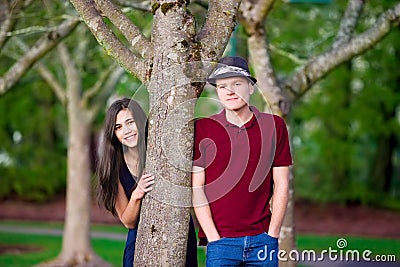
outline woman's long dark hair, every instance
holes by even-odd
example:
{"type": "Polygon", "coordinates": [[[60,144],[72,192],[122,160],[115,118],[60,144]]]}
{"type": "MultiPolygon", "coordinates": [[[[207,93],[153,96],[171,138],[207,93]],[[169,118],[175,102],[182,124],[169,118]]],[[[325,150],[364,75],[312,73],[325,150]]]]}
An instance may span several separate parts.
{"type": "Polygon", "coordinates": [[[147,129],[147,117],[143,110],[137,102],[128,98],[122,98],[112,103],[107,112],[105,120],[104,131],[103,137],[96,169],[96,174],[99,180],[97,191],[98,202],[100,206],[103,206],[115,216],[118,216],[115,206],[118,189],[119,172],[124,159],[123,153],[124,149],[122,144],[115,135],[115,131],[116,117],[119,112],[124,109],[129,109],[136,123],[138,134],[138,139],[137,146],[139,157],[138,171],[137,176],[139,180],[142,175],[145,166],[147,129]]]}

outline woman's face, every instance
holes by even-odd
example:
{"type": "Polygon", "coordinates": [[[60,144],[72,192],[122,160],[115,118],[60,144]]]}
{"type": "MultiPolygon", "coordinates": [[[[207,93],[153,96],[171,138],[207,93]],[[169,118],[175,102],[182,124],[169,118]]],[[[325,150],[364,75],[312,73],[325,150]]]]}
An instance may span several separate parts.
{"type": "Polygon", "coordinates": [[[129,109],[121,109],[117,114],[116,118],[114,131],[116,136],[120,142],[128,147],[132,148],[137,146],[138,138],[138,132],[136,124],[134,119],[129,109]]]}

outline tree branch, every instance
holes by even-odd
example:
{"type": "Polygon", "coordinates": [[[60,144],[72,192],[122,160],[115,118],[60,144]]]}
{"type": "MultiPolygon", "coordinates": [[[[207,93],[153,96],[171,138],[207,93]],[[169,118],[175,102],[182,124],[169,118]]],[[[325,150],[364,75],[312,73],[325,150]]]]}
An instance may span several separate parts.
{"type": "Polygon", "coordinates": [[[99,43],[114,60],[129,72],[145,83],[149,78],[147,74],[147,66],[144,61],[140,59],[133,53],[129,49],[125,47],[104,22],[101,16],[95,7],[95,4],[93,0],[71,0],[71,2],[79,13],[94,36],[95,36],[99,43]]]}
{"type": "Polygon", "coordinates": [[[0,49],[3,47],[8,39],[7,33],[11,31],[12,31],[13,28],[17,20],[17,16],[16,15],[20,10],[22,6],[23,2],[23,0],[13,0],[15,1],[0,0],[0,49]]]}
{"type": "Polygon", "coordinates": [[[363,8],[365,4],[365,0],[353,0],[348,2],[348,5],[340,24],[340,28],[335,41],[332,47],[334,49],[340,46],[345,43],[349,42],[353,36],[353,33],[358,23],[358,21],[363,10],[363,8]]]}
{"type": "Polygon", "coordinates": [[[85,106],[90,100],[90,99],[98,94],[104,84],[107,80],[111,74],[113,70],[115,70],[116,67],[115,64],[111,64],[106,70],[102,71],[102,72],[94,85],[90,88],[83,94],[82,101],[84,104],[85,106]]]}
{"type": "Polygon", "coordinates": [[[66,46],[62,42],[57,46],[57,50],[61,60],[66,76],[66,91],[68,104],[68,108],[76,108],[70,105],[76,105],[81,102],[80,97],[82,89],[80,76],[76,67],[70,55],[66,46]]]}
{"type": "Polygon", "coordinates": [[[105,16],[109,18],[111,22],[115,25],[128,41],[134,50],[141,54],[145,58],[149,58],[152,53],[152,45],[142,33],[123,12],[109,0],[95,0],[98,8],[105,16]]]}
{"type": "Polygon", "coordinates": [[[51,88],[63,106],[65,106],[67,102],[67,97],[65,91],[65,90],[59,82],[58,84],[58,82],[54,76],[44,65],[39,62],[35,66],[35,67],[39,73],[51,88]]]}
{"type": "Polygon", "coordinates": [[[35,45],[10,68],[0,80],[0,95],[5,94],[24,74],[27,70],[45,54],[53,48],[64,38],[69,35],[78,24],[80,22],[77,20],[67,20],[60,25],[53,31],[47,33],[41,38],[37,41],[35,45]]]}
{"type": "MultiPolygon", "coordinates": [[[[66,96],[64,88],[60,85],[52,73],[42,64],[41,65],[40,61],[35,64],[35,67],[44,80],[45,80],[63,105],[67,104],[66,103],[66,96]]],[[[17,38],[16,37],[15,42],[25,53],[29,50],[29,47],[21,40],[17,38]]]]}
{"type": "Polygon", "coordinates": [[[125,73],[124,69],[118,66],[114,66],[114,67],[111,73],[108,77],[108,78],[105,82],[102,87],[102,89],[97,95],[96,93],[95,101],[93,101],[92,107],[90,110],[90,116],[95,116],[101,108],[103,108],[105,102],[114,91],[117,84],[121,78],[121,76],[125,73]]]}
{"type": "MultiPolygon", "coordinates": [[[[151,1],[149,0],[115,0],[114,2],[119,5],[123,7],[126,7],[134,9],[143,11],[150,12],[152,11],[151,6],[151,1]]],[[[190,3],[192,4],[196,4],[206,9],[208,8],[208,1],[206,0],[191,0],[190,3]]]]}
{"type": "Polygon", "coordinates": [[[348,42],[334,49],[333,48],[311,60],[283,82],[283,86],[291,95],[292,100],[296,100],[306,92],[316,82],[322,78],[333,69],[354,57],[363,53],[367,50],[372,47],[389,33],[391,28],[399,24],[400,22],[400,3],[397,3],[391,8],[387,10],[382,14],[374,25],[361,34],[353,38],[348,42]]]}
{"type": "Polygon", "coordinates": [[[275,0],[257,0],[259,1],[243,0],[240,6],[239,19],[244,26],[249,35],[252,35],[256,29],[262,27],[260,24],[264,23],[265,19],[272,8],[275,0]]]}
{"type": "Polygon", "coordinates": [[[289,113],[289,106],[277,80],[271,61],[270,54],[268,50],[268,40],[265,33],[264,23],[267,15],[272,8],[275,0],[262,0],[256,1],[244,0],[240,7],[240,21],[244,27],[249,36],[248,41],[248,48],[250,56],[250,60],[254,69],[258,87],[266,99],[269,108],[267,111],[271,111],[275,114],[282,115],[289,113]]]}
{"type": "Polygon", "coordinates": [[[236,18],[240,2],[240,0],[210,0],[209,3],[208,15],[202,28],[195,39],[200,42],[202,47],[201,56],[202,60],[209,61],[215,61],[222,55],[232,33],[234,29],[231,25],[236,25],[236,18]]]}

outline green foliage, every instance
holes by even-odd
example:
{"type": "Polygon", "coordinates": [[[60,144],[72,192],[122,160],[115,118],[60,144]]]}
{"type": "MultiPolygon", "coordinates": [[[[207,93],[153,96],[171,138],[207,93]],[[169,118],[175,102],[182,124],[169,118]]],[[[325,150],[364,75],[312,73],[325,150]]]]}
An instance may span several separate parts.
{"type": "Polygon", "coordinates": [[[398,56],[400,52],[398,41],[400,37],[399,32],[395,31],[373,50],[334,71],[310,91],[295,107],[293,113],[293,129],[296,170],[296,196],[323,202],[356,202],[390,208],[398,209],[400,201],[399,188],[399,162],[395,160],[399,152],[399,141],[398,136],[400,123],[395,111],[399,109],[400,97],[398,83],[400,77],[399,72],[385,71],[399,68],[398,56]],[[382,141],[394,136],[394,142],[393,148],[388,142],[382,141]],[[383,184],[386,180],[390,181],[389,190],[385,189],[383,184]],[[387,168],[392,170],[389,174],[384,172],[387,168]],[[382,145],[386,150],[378,149],[382,145]],[[386,158],[387,152],[391,155],[386,158]]]}
{"type": "Polygon", "coordinates": [[[61,109],[57,109],[58,104],[51,90],[42,82],[31,75],[31,79],[24,79],[17,85],[18,89],[12,90],[0,99],[0,108],[2,115],[0,134],[2,142],[0,150],[3,159],[0,163],[0,175],[2,179],[2,185],[0,193],[1,198],[12,195],[17,195],[20,199],[39,201],[44,201],[49,197],[61,191],[65,187],[66,167],[66,134],[65,115],[61,109]]]}
{"type": "MultiPolygon", "coordinates": [[[[27,200],[44,201],[55,194],[65,190],[67,141],[68,137],[67,120],[65,106],[62,105],[35,70],[30,70],[19,83],[0,99],[0,108],[2,115],[0,134],[2,141],[0,149],[0,175],[2,179],[2,186],[0,190],[0,198],[15,196],[27,200]]],[[[57,2],[47,3],[34,1],[24,12],[22,17],[16,25],[16,37],[11,38],[7,44],[0,52],[0,71],[0,76],[23,54],[22,50],[16,45],[17,39],[21,40],[28,46],[32,46],[37,39],[51,27],[58,25],[65,18],[64,14],[78,15],[69,2],[57,2]]],[[[102,71],[108,69],[112,61],[95,39],[84,24],[77,27],[73,34],[64,40],[64,44],[69,48],[72,59],[82,77],[81,94],[97,82],[102,71]]],[[[41,63],[52,73],[61,87],[66,85],[65,71],[60,61],[58,53],[55,49],[41,59],[41,63]]],[[[132,86],[136,80],[128,77],[123,84],[118,86],[116,91],[133,92],[132,86]]],[[[148,21],[140,12],[130,11],[128,14],[144,25],[148,25],[148,21]]],[[[102,116],[106,107],[104,102],[104,108],[96,119],[95,124],[102,125],[102,116]]],[[[82,105],[91,105],[99,99],[94,97],[86,103],[82,102],[82,105]]]]}
{"type": "MultiPolygon", "coordinates": [[[[399,157],[400,151],[398,134],[400,130],[399,110],[400,96],[398,85],[400,80],[399,67],[400,49],[399,44],[400,36],[398,30],[393,30],[386,38],[366,54],[356,58],[330,73],[316,85],[294,105],[291,121],[295,162],[295,181],[296,197],[322,202],[356,202],[398,209],[400,202],[400,164],[399,157]],[[390,139],[393,144],[391,151],[388,147],[390,139]],[[390,183],[389,189],[385,188],[385,184],[390,183]],[[393,170],[388,174],[388,169],[393,170]]],[[[326,5],[277,3],[268,18],[267,26],[272,61],[279,77],[284,77],[290,74],[309,59],[328,49],[333,42],[339,28],[340,19],[346,8],[346,2],[334,1],[326,5]]],[[[379,14],[393,5],[396,1],[385,1],[385,4],[372,2],[367,2],[355,34],[359,34],[372,26],[379,14]]]]}

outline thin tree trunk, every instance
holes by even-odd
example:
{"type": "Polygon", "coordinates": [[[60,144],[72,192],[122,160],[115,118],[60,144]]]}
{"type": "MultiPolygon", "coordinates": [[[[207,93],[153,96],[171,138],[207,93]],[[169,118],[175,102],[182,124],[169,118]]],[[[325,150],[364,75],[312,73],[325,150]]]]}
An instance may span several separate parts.
{"type": "Polygon", "coordinates": [[[64,229],[62,249],[60,259],[66,262],[75,261],[78,263],[86,263],[93,257],[93,253],[90,242],[90,204],[91,200],[90,195],[90,179],[91,175],[90,170],[89,154],[90,142],[90,122],[82,118],[81,112],[70,105],[68,109],[69,119],[69,131],[70,135],[68,149],[68,161],[66,208],[65,224],[64,229]]]}
{"type": "MultiPolygon", "coordinates": [[[[249,37],[248,44],[251,61],[254,64],[258,87],[267,100],[265,107],[266,112],[273,113],[281,116],[286,115],[290,112],[290,104],[283,94],[282,91],[277,82],[274,71],[272,67],[267,49],[266,40],[265,36],[255,34],[249,37]]],[[[293,168],[290,168],[289,187],[289,197],[288,204],[280,235],[279,244],[279,249],[288,252],[295,249],[295,240],[294,191],[294,179],[293,168]]],[[[289,267],[296,266],[296,262],[288,260],[288,261],[279,261],[279,267],[289,267]]],[[[292,139],[290,134],[290,140],[292,139]]]]}
{"type": "MultiPolygon", "coordinates": [[[[275,74],[270,58],[268,48],[267,37],[265,33],[264,24],[265,19],[274,2],[273,0],[261,0],[256,2],[248,1],[243,2],[241,8],[241,21],[249,35],[248,42],[248,47],[251,63],[254,68],[255,75],[257,79],[257,88],[261,91],[267,102],[265,106],[265,112],[272,113],[282,116],[287,116],[290,112],[290,103],[283,93],[275,74]]],[[[293,169],[291,166],[289,181],[289,197],[288,204],[281,231],[279,241],[279,249],[288,253],[295,249],[295,238],[294,193],[294,178],[293,169]]],[[[279,267],[289,267],[296,266],[296,262],[288,260],[279,262],[279,267]]]]}
{"type": "MultiPolygon", "coordinates": [[[[90,237],[91,193],[91,139],[91,129],[94,118],[93,110],[89,109],[85,104],[87,92],[93,92],[100,85],[96,83],[91,90],[87,90],[86,94],[81,91],[81,77],[65,45],[62,42],[58,47],[58,51],[64,68],[66,73],[67,84],[65,92],[52,74],[44,66],[38,65],[39,72],[57,94],[60,100],[66,104],[68,119],[68,135],[67,175],[66,198],[66,209],[62,248],[61,252],[55,260],[38,265],[42,267],[47,266],[72,266],[92,267],[99,266],[112,266],[95,254],[91,246],[90,237]]],[[[109,75],[110,71],[106,71],[100,77],[98,81],[101,85],[109,75]]],[[[119,79],[120,75],[110,79],[110,87],[114,88],[113,84],[119,79]]],[[[109,92],[108,87],[105,91],[109,92]]]]}
{"type": "MultiPolygon", "coordinates": [[[[380,136],[376,144],[376,149],[375,153],[372,158],[371,162],[371,166],[370,173],[368,181],[368,185],[371,191],[375,193],[374,198],[378,199],[384,194],[389,192],[393,175],[393,165],[392,160],[397,144],[396,136],[393,133],[387,136],[380,136]]],[[[386,119],[392,119],[391,117],[386,119]]]]}

